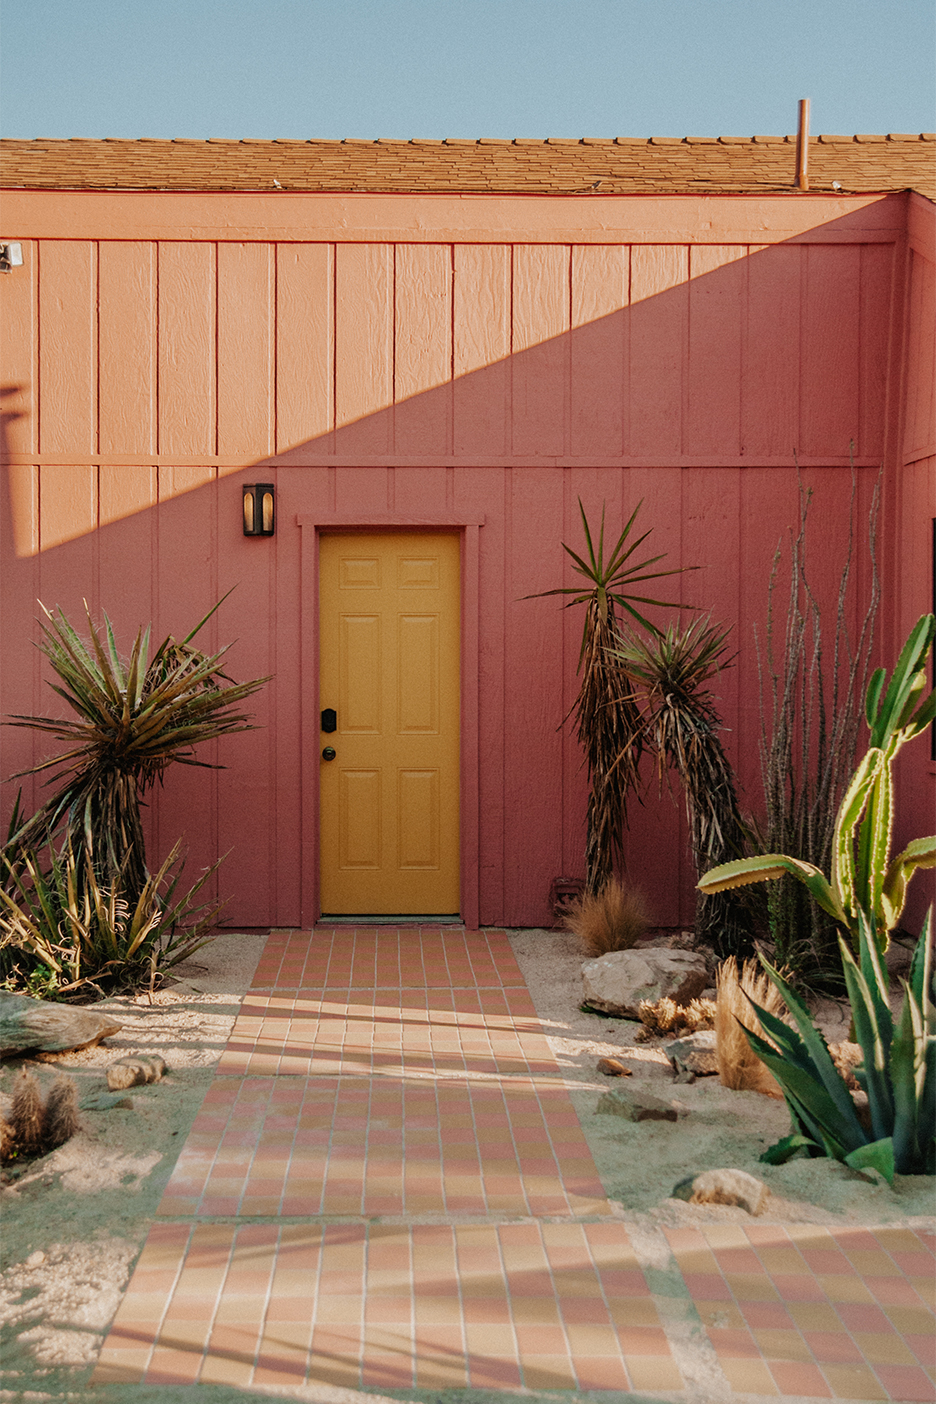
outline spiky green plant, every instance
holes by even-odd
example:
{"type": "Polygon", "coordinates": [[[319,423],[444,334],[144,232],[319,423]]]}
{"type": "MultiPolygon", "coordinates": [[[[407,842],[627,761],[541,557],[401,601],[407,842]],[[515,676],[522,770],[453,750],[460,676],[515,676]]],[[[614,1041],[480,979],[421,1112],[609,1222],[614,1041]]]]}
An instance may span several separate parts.
{"type": "Polygon", "coordinates": [[[715,892],[790,874],[805,886],[813,899],[857,942],[860,921],[867,913],[882,953],[888,948],[890,931],[896,926],[905,903],[908,882],[917,869],[936,866],[936,836],[915,839],[895,857],[890,856],[893,815],[893,762],[900,749],[929,725],[936,714],[936,689],[926,695],[927,678],[925,665],[936,631],[936,617],[924,614],[910,633],[888,686],[886,670],[878,669],[872,676],[866,696],[866,718],[870,731],[870,747],[852,778],[836,815],[831,875],[828,879],[815,865],[784,854],[766,854],[723,864],[706,873],[697,886],[704,892],[715,892]]]}
{"type": "Polygon", "coordinates": [[[144,794],[173,763],[206,766],[194,753],[197,746],[222,736],[250,729],[250,719],[236,706],[269,679],[234,684],[220,666],[226,647],[211,656],[190,645],[218,605],[179,643],[169,635],[149,659],[150,628],[139,630],[126,663],[119,656],[110,619],[105,614],[103,631],[96,628],[85,603],[89,642],[82,641],[62,612],[44,609],[41,647],[59,680],[50,685],[77,715],[71,719],[17,715],[7,724],[35,729],[66,743],[68,750],[19,774],[53,772],[52,783],[65,782],[43,806],[11,833],[2,852],[11,871],[20,870],[25,856],[62,831],[75,864],[90,860],[102,889],[112,890],[118,882],[126,899],[135,907],[149,882],[140,810],[144,794]]]}
{"type": "Polygon", "coordinates": [[[872,919],[859,907],[856,920],[859,960],[840,936],[839,944],[862,1062],[854,1071],[860,1088],[867,1094],[870,1128],[862,1124],[849,1091],[805,1005],[775,969],[763,960],[769,977],[781,993],[796,1023],[796,1030],[752,1001],[766,1038],[746,1029],[751,1047],[773,1073],[782,1088],[794,1130],[760,1157],[769,1163],[780,1163],[798,1153],[835,1158],[856,1169],[874,1168],[892,1183],[895,1174],[935,1174],[936,1170],[936,1015],[933,1003],[931,909],[914,953],[900,1016],[895,1026],[889,1003],[888,978],[872,919]]]}
{"type": "MultiPolygon", "coordinates": [[[[734,660],[726,657],[726,641],[730,630],[712,624],[710,615],[684,626],[670,624],[664,632],[642,638],[631,632],[622,633],[610,654],[641,695],[645,736],[657,754],[661,767],[668,763],[677,771],[684,790],[693,858],[699,874],[714,864],[744,855],[751,834],[740,812],[733,770],[718,737],[722,725],[707,683],[734,660]]],[[[727,892],[700,896],[697,903],[696,933],[723,956],[749,954],[758,928],[764,925],[766,915],[746,893],[727,892]]]]}
{"type": "Polygon", "coordinates": [[[190,890],[177,899],[176,892],[181,875],[180,844],[176,844],[155,875],[149,876],[134,901],[120,873],[109,887],[97,882],[94,863],[75,856],[67,838],[59,852],[50,842],[46,860],[30,849],[20,853],[16,866],[0,854],[0,872],[6,883],[0,887],[0,972],[10,986],[61,999],[85,995],[90,988],[103,993],[149,984],[205,944],[223,904],[215,902],[197,904],[195,899],[220,863],[205,870],[190,890]],[[36,969],[46,972],[41,988],[29,982],[36,969]]]}
{"type": "Polygon", "coordinates": [[[553,589],[528,598],[559,595],[570,597],[566,607],[586,606],[577,672],[581,679],[577,699],[569,714],[575,713],[578,738],[584,752],[590,781],[586,839],[586,893],[599,894],[612,875],[615,854],[623,861],[623,838],[629,792],[637,787],[642,743],[642,722],[634,698],[610,652],[617,638],[618,608],[652,634],[657,629],[636,606],[678,606],[634,593],[634,588],[652,580],[679,573],[686,567],[663,571],[648,569],[664,558],[664,554],[638,561],[632,559],[650,533],[649,529],[633,541],[629,538],[642,502],[637,505],[611,549],[605,553],[605,510],[603,506],[596,547],[581,499],[579,505],[586,543],[586,556],[581,556],[565,543],[561,545],[585,584],[553,589]]]}

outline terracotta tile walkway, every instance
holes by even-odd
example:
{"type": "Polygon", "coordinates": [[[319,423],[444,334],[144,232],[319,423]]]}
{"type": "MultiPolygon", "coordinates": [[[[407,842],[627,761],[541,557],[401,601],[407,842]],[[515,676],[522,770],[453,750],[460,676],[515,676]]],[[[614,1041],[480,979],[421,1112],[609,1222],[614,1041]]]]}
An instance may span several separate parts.
{"type": "MultiPolygon", "coordinates": [[[[91,1382],[246,1386],[335,1384],[367,1389],[614,1390],[682,1400],[695,1367],[663,1293],[653,1294],[625,1225],[608,1204],[570,1099],[504,932],[346,927],[271,935],[207,1096],[181,1154],[91,1382]]],[[[724,1395],[933,1402],[933,1241],[901,1229],[847,1231],[753,1223],[669,1231],[670,1274],[691,1306],[708,1378],[723,1381],[724,1395]]]]}

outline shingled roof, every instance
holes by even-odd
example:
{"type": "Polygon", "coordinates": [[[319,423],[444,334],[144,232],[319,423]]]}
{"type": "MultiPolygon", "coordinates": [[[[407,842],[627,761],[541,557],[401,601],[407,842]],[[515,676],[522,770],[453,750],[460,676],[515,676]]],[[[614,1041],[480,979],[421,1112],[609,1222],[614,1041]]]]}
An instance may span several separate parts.
{"type": "MultiPolygon", "coordinates": [[[[279,188],[299,192],[514,193],[542,194],[599,192],[603,194],[773,192],[792,190],[795,172],[795,137],[756,136],[699,138],[397,141],[125,140],[3,140],[0,144],[0,182],[5,188],[209,191],[261,191],[279,188]]],[[[886,135],[819,135],[809,143],[809,188],[819,192],[870,193],[912,188],[936,200],[936,135],[894,133],[886,135]]]]}

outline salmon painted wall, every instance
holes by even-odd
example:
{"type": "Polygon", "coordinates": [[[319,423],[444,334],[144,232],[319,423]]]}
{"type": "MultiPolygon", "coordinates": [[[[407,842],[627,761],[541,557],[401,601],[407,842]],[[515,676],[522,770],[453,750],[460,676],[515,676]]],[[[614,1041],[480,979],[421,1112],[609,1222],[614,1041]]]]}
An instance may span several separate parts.
{"type": "MultiPolygon", "coordinates": [[[[184,835],[192,871],[229,851],[221,876],[229,924],[286,926],[313,919],[318,735],[315,718],[315,583],[309,539],[314,522],[477,523],[477,578],[465,630],[477,661],[465,694],[475,735],[465,793],[477,795],[476,891],[483,923],[543,924],[553,877],[583,872],[584,778],[574,737],[556,728],[573,701],[580,618],[554,601],[522,598],[571,580],[560,542],[581,546],[577,499],[616,531],[640,500],[651,552],[701,569],[676,579],[671,595],[733,625],[738,661],[716,687],[749,807],[759,807],[756,626],[763,627],[771,559],[797,515],[797,472],[812,490],[813,578],[821,599],[833,600],[851,523],[859,539],[880,465],[887,473],[882,548],[889,603],[881,641],[885,656],[915,604],[920,552],[908,562],[897,535],[929,488],[925,455],[907,449],[911,420],[926,440],[926,357],[913,288],[925,289],[924,255],[908,237],[908,198],[224,196],[8,192],[4,234],[23,240],[24,267],[1,277],[6,478],[3,506],[2,713],[54,710],[35,640],[36,599],[78,618],[82,599],[111,616],[125,641],[151,620],[156,636],[187,630],[226,589],[237,588],[206,631],[206,644],[236,640],[228,658],[234,676],[276,675],[255,701],[259,729],[218,746],[219,772],[176,768],[148,815],[154,857],[184,835]],[[275,481],[279,526],[274,540],[245,540],[240,531],[240,483],[275,481]],[[854,442],[857,488],[853,502],[848,443],[854,442]]],[[[692,921],[693,881],[680,805],[654,787],[632,812],[627,858],[664,926],[692,921]]],[[[40,737],[3,728],[3,777],[45,755],[40,737]]],[[[908,790],[921,829],[933,776],[908,790]]],[[[861,551],[853,618],[869,585],[861,551]]],[[[4,785],[5,814],[17,786],[4,785]]]]}
{"type": "MultiPolygon", "coordinates": [[[[905,328],[906,370],[898,503],[894,521],[895,551],[904,585],[895,602],[897,638],[904,639],[921,613],[936,610],[936,371],[936,213],[930,202],[913,194],[908,207],[907,292],[905,328]]],[[[898,759],[895,842],[901,845],[936,828],[936,762],[930,736],[909,746],[898,759]]],[[[919,930],[928,904],[936,900],[936,872],[920,872],[910,889],[905,915],[908,929],[919,930]]],[[[936,671],[930,671],[936,685],[936,671]]]]}

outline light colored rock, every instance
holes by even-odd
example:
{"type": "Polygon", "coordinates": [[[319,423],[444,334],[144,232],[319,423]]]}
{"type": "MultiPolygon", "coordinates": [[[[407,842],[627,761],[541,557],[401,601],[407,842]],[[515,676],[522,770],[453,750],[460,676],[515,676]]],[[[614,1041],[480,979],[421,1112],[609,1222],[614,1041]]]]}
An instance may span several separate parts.
{"type": "Polygon", "coordinates": [[[665,996],[682,1005],[688,1005],[709,983],[704,957],[697,952],[660,948],[612,952],[582,964],[583,1002],[593,1008],[617,1015],[636,1019],[641,1001],[655,1002],[665,996]]]}
{"type": "Polygon", "coordinates": [[[615,1077],[632,1075],[632,1069],[621,1062],[617,1059],[609,1057],[602,1057],[597,1064],[597,1071],[607,1076],[615,1077]]]}
{"type": "Polygon", "coordinates": [[[127,1056],[112,1065],[107,1070],[107,1087],[112,1091],[122,1090],[159,1081],[168,1069],[165,1061],[158,1055],[127,1056]]]}
{"type": "Polygon", "coordinates": [[[685,1073],[697,1076],[718,1074],[715,1030],[700,1030],[665,1045],[663,1050],[677,1073],[681,1074],[685,1073]]]}
{"type": "Polygon", "coordinates": [[[766,1185],[754,1176],[741,1170],[730,1168],[723,1168],[708,1171],[680,1182],[672,1192],[672,1197],[685,1200],[692,1204],[717,1204],[736,1205],[755,1217],[764,1212],[770,1192],[766,1185]]]}
{"type": "Polygon", "coordinates": [[[627,1087],[616,1087],[601,1095],[596,1108],[597,1113],[615,1115],[632,1122],[639,1122],[647,1120],[664,1121],[676,1121],[680,1115],[677,1107],[637,1088],[627,1087]]]}
{"type": "Polygon", "coordinates": [[[0,992],[0,1058],[29,1050],[61,1052],[94,1046],[119,1031],[124,1026],[109,1014],[98,1013],[94,1009],[41,1001],[7,992],[0,992]]]}

